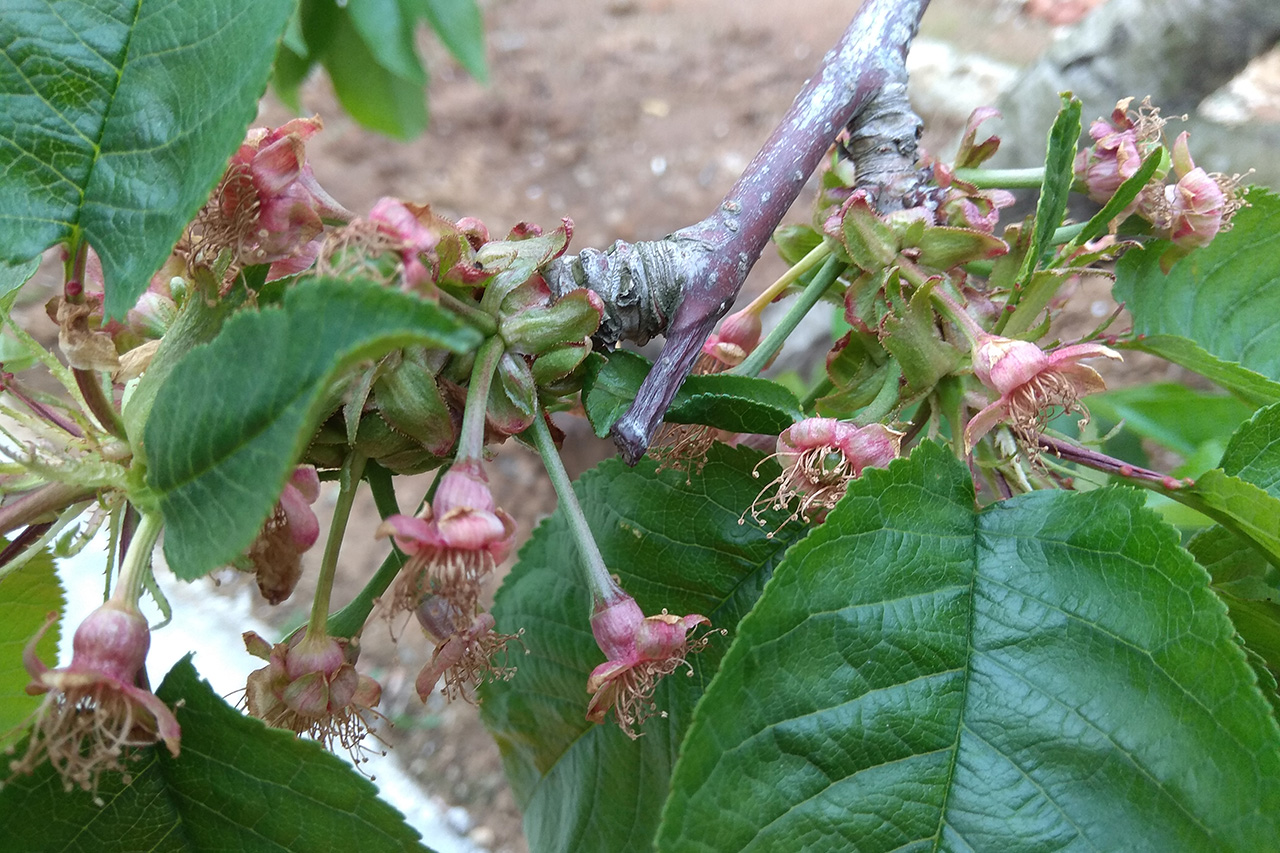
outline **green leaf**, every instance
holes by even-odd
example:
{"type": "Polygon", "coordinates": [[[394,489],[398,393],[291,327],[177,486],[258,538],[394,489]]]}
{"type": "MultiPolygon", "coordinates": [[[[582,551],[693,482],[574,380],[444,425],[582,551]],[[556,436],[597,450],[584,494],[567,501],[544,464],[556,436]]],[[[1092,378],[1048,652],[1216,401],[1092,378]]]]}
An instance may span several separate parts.
{"type": "Polygon", "coordinates": [[[1200,512],[1212,518],[1237,535],[1249,541],[1276,566],[1280,568],[1280,500],[1267,494],[1264,490],[1235,476],[1226,474],[1222,469],[1214,469],[1200,476],[1190,488],[1180,490],[1176,496],[1200,512]]]}
{"type": "Polygon", "coordinates": [[[939,445],[925,443],[908,459],[862,476],[819,528],[787,554],[709,686],[683,744],[658,840],[661,851],[795,850],[809,851],[991,850],[1257,851],[1274,849],[1280,830],[1280,733],[1205,573],[1179,548],[1176,533],[1143,506],[1140,492],[1113,488],[1084,493],[1036,492],[975,512],[970,471],[939,445]]]}
{"type": "Polygon", "coordinates": [[[1256,412],[1252,418],[1238,429],[1232,437],[1223,455],[1220,466],[1226,473],[1236,476],[1259,487],[1275,498],[1280,498],[1280,405],[1272,405],[1256,412]]]}
{"type": "Polygon", "coordinates": [[[1169,156],[1166,149],[1162,146],[1155,149],[1140,166],[1138,170],[1121,184],[1111,198],[1085,225],[1083,229],[1071,242],[1072,246],[1080,246],[1108,232],[1112,221],[1117,217],[1133,202],[1154,176],[1156,172],[1169,156]]]}
{"type": "MultiPolygon", "coordinates": [[[[498,742],[515,795],[524,808],[526,832],[532,851],[649,851],[677,747],[693,706],[729,644],[729,639],[714,634],[705,650],[689,658],[692,676],[678,672],[660,681],[653,700],[667,716],[648,719],[638,740],[629,740],[610,717],[602,726],[585,721],[587,676],[604,659],[590,633],[591,598],[581,578],[576,548],[564,517],[559,511],[537,529],[497,596],[493,610],[500,631],[527,629],[522,641],[529,654],[513,656],[518,669],[512,680],[484,686],[480,713],[498,742]]],[[[648,459],[632,469],[612,459],[583,476],[574,486],[607,563],[646,612],[701,613],[732,634],[738,619],[750,609],[780,555],[805,529],[792,523],[771,537],[772,528],[738,521],[762,486],[751,474],[760,455],[716,445],[701,472],[657,471],[648,459]]],[[[779,470],[770,463],[760,467],[766,479],[779,470]]]]}
{"type": "MultiPolygon", "coordinates": [[[[777,434],[804,417],[795,394],[771,380],[725,374],[711,375],[694,375],[687,378],[664,416],[665,422],[681,424],[703,424],[732,432],[764,434],[777,434]]],[[[609,354],[607,360],[594,358],[584,386],[583,397],[586,412],[598,436],[605,437],[615,422],[626,412],[651,366],[647,359],[630,351],[619,350],[609,354]]]]}
{"type": "Polygon", "coordinates": [[[39,266],[39,258],[24,262],[11,262],[0,261],[0,310],[7,314],[12,306],[12,301],[20,287],[28,281],[35,273],[39,266]]]}
{"type": "Polygon", "coordinates": [[[1130,342],[1118,344],[1117,348],[1143,351],[1180,365],[1203,376],[1253,406],[1261,406],[1280,401],[1280,383],[1235,363],[1218,358],[1190,339],[1175,335],[1153,335],[1130,342]]]}
{"type": "Polygon", "coordinates": [[[488,82],[488,71],[485,53],[483,16],[475,0],[403,0],[409,5],[416,5],[427,19],[440,40],[469,73],[480,82],[488,82]]]}
{"type": "MultiPolygon", "coordinates": [[[[1280,672],[1280,570],[1266,561],[1262,551],[1250,537],[1237,535],[1220,526],[1200,533],[1188,543],[1188,548],[1202,565],[1210,571],[1215,589],[1227,604],[1233,622],[1249,649],[1258,654],[1274,672],[1280,672]]],[[[1219,474],[1235,478],[1258,489],[1253,495],[1258,506],[1245,511],[1259,511],[1266,525],[1268,511],[1275,515],[1280,510],[1280,427],[1280,403],[1259,411],[1235,433],[1222,457],[1219,474]]]]}
{"type": "Polygon", "coordinates": [[[227,320],[217,338],[188,352],[159,390],[146,424],[145,439],[149,466],[147,483],[156,492],[165,521],[165,551],[170,567],[183,579],[192,579],[232,560],[249,545],[276,501],[293,465],[301,456],[321,415],[330,382],[344,366],[412,343],[463,352],[479,344],[479,333],[458,323],[431,303],[368,282],[321,279],[299,284],[287,292],[282,307],[243,312],[227,320]]]}
{"type": "MultiPolygon", "coordinates": [[[[0,581],[0,752],[21,734],[20,726],[39,705],[42,697],[29,695],[24,691],[31,679],[23,664],[23,649],[45,623],[48,613],[63,611],[64,597],[51,555],[45,552],[35,556],[20,569],[9,574],[0,581]]],[[[36,646],[37,656],[47,664],[57,659],[60,627],[54,622],[36,646]]],[[[7,543],[0,538],[0,547],[7,543]]]]}
{"type": "Polygon", "coordinates": [[[419,135],[428,125],[427,97],[424,84],[408,79],[388,70],[382,65],[344,12],[334,16],[337,21],[321,60],[330,77],[343,108],[354,118],[365,126],[398,139],[407,140],[419,135]]]}
{"type": "Polygon", "coordinates": [[[136,302],[190,220],[205,201],[256,112],[292,3],[287,0],[186,0],[180,3],[71,0],[59,3],[19,0],[0,15],[0,111],[7,129],[0,138],[0,260],[25,262],[56,243],[85,239],[100,255],[106,280],[106,312],[120,318],[136,302]]]}
{"type": "Polygon", "coordinates": [[[1233,432],[1253,411],[1234,397],[1193,390],[1177,383],[1154,383],[1147,385],[1109,391],[1089,396],[1089,408],[1095,417],[1114,423],[1124,420],[1126,427],[1140,436],[1157,442],[1185,457],[1193,456],[1205,443],[1221,442],[1218,447],[1224,447],[1233,432]]]}
{"type": "MultiPolygon", "coordinates": [[[[1232,230],[1218,235],[1211,244],[1176,263],[1167,276],[1160,271],[1160,256],[1169,244],[1159,241],[1125,254],[1117,266],[1114,293],[1133,315],[1135,335],[1191,338],[1212,360],[1206,364],[1219,375],[1203,374],[1237,393],[1243,391],[1218,378],[1225,373],[1231,381],[1231,366],[1238,366],[1272,381],[1263,385],[1244,374],[1236,381],[1248,388],[1261,385],[1248,399],[1252,402],[1275,402],[1278,398],[1276,381],[1280,381],[1280,325],[1274,321],[1280,314],[1280,196],[1254,187],[1248,194],[1249,206],[1237,213],[1232,230]]],[[[1173,360],[1201,373],[1202,369],[1174,356],[1173,360]]],[[[1138,340],[1137,347],[1150,350],[1151,340],[1138,340]]],[[[1175,354],[1186,354],[1186,345],[1175,347],[1175,354]]]]}
{"type": "Polygon", "coordinates": [[[1017,278],[1019,282],[1026,282],[1050,247],[1052,235],[1063,221],[1072,183],[1074,179],[1073,163],[1081,130],[1081,102],[1069,93],[1062,93],[1062,106],[1049,133],[1045,170],[1035,215],[1035,224],[1030,249],[1024,258],[1022,267],[1017,278]]]}
{"type": "Polygon", "coordinates": [[[345,5],[353,26],[379,65],[391,73],[410,83],[425,86],[428,79],[417,53],[415,42],[415,16],[404,13],[400,0],[356,0],[345,5]]]}
{"type": "Polygon", "coordinates": [[[132,784],[123,785],[118,775],[105,776],[99,792],[105,805],[97,806],[87,791],[66,792],[48,763],[30,777],[17,777],[0,792],[0,835],[9,849],[45,853],[102,853],[240,851],[259,853],[312,853],[316,851],[424,851],[417,834],[392,807],[378,799],[375,787],[355,770],[314,743],[239,714],[200,680],[188,658],[178,663],[165,679],[157,695],[174,709],[182,729],[181,756],[175,760],[165,749],[145,748],[131,766],[132,784]]]}

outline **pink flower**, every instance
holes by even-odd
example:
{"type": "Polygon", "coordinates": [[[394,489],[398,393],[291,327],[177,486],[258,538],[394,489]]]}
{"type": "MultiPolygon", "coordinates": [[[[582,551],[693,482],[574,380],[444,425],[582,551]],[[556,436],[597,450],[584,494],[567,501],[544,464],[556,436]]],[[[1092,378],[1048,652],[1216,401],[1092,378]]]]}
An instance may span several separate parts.
{"type": "Polygon", "coordinates": [[[332,751],[337,744],[349,751],[358,764],[361,741],[368,733],[368,724],[365,718],[380,701],[381,687],[376,681],[356,671],[354,664],[358,656],[358,648],[348,640],[321,635],[315,636],[300,632],[289,642],[272,645],[254,632],[245,632],[243,638],[250,654],[268,661],[268,665],[249,674],[244,700],[249,714],[271,726],[310,736],[332,751]]]}
{"type": "Polygon", "coordinates": [[[762,331],[762,322],[758,313],[745,309],[729,315],[722,321],[719,331],[709,336],[702,348],[702,353],[695,368],[698,373],[718,373],[741,364],[760,342],[762,331]]]}
{"type": "Polygon", "coordinates": [[[706,644],[708,635],[691,641],[690,634],[698,625],[710,625],[710,620],[700,615],[675,616],[664,612],[647,618],[632,597],[622,594],[610,603],[598,606],[591,620],[592,632],[600,649],[608,660],[593,669],[587,681],[587,692],[593,694],[588,706],[586,717],[590,722],[601,723],[611,708],[622,730],[633,740],[638,736],[633,727],[641,724],[657,710],[650,699],[657,682],[683,665],[688,667],[687,654],[701,650],[706,644]]]}
{"type": "Polygon", "coordinates": [[[320,482],[314,466],[307,465],[296,468],[284,488],[279,501],[244,557],[248,569],[255,573],[261,594],[273,606],[287,599],[296,586],[301,574],[301,555],[316,543],[320,532],[318,520],[310,506],[318,499],[320,482]]]}
{"type": "Polygon", "coordinates": [[[1087,412],[1079,402],[1082,397],[1105,389],[1105,382],[1094,369],[1078,363],[1084,359],[1102,357],[1122,359],[1116,351],[1099,344],[1080,344],[1060,348],[1048,354],[1032,343],[985,334],[975,346],[973,356],[974,373],[982,383],[1000,394],[998,399],[977,413],[965,428],[966,452],[970,452],[977,441],[999,423],[1007,422],[1027,447],[1034,448],[1052,406],[1061,406],[1066,412],[1077,411],[1087,412]]]}
{"type": "Polygon", "coordinates": [[[437,643],[431,658],[420,672],[415,682],[415,690],[424,703],[439,681],[444,679],[443,694],[450,699],[467,698],[467,688],[488,680],[507,680],[515,674],[515,667],[494,664],[494,659],[505,650],[508,642],[519,637],[524,631],[511,635],[496,633],[494,616],[488,613],[480,613],[467,620],[443,597],[428,594],[414,612],[426,634],[437,643]]]}
{"type": "Polygon", "coordinates": [[[96,792],[102,772],[126,771],[124,760],[128,749],[163,742],[174,757],[179,754],[180,726],[169,708],[151,692],[138,686],[151,640],[147,621],[138,611],[111,600],[90,614],[75,631],[71,665],[50,670],[36,657],[35,646],[58,615],[51,612],[44,626],[24,649],[24,664],[33,681],[26,688],[31,695],[46,694],[35,715],[34,727],[26,754],[9,765],[15,773],[29,773],[47,759],[60,774],[67,790],[77,787],[96,792]]]}
{"type": "Polygon", "coordinates": [[[415,611],[426,594],[442,595],[462,613],[474,613],[481,579],[509,555],[514,543],[516,525],[510,515],[497,508],[479,460],[459,461],[444,475],[433,501],[416,517],[394,515],[387,518],[377,531],[379,536],[391,535],[397,546],[410,557],[403,568],[394,593],[393,611],[415,611]]]}
{"type": "Polygon", "coordinates": [[[1164,203],[1153,222],[1176,246],[1187,249],[1207,246],[1217,234],[1230,229],[1231,219],[1243,204],[1236,180],[1217,173],[1209,174],[1193,163],[1188,145],[1188,134],[1184,131],[1175,141],[1172,158],[1174,171],[1179,178],[1175,185],[1165,188],[1164,203]]]}
{"type": "Polygon", "coordinates": [[[351,215],[318,184],[305,157],[305,142],[322,128],[321,119],[315,117],[310,119],[295,119],[276,129],[256,128],[249,131],[245,141],[233,156],[215,198],[222,222],[234,239],[230,244],[243,264],[271,263],[270,279],[297,273],[311,266],[318,254],[325,219],[350,219],[351,215]]]}
{"type": "Polygon", "coordinates": [[[1074,163],[1075,177],[1085,185],[1089,197],[1100,205],[1108,202],[1122,183],[1137,172],[1144,158],[1161,145],[1161,130],[1165,121],[1159,117],[1159,111],[1146,99],[1135,113],[1127,109],[1133,98],[1118,101],[1110,123],[1100,119],[1091,124],[1089,134],[1096,144],[1079,152],[1074,163]]]}
{"type": "Polygon", "coordinates": [[[414,212],[402,202],[395,198],[383,197],[376,202],[369,214],[369,220],[374,223],[383,234],[394,241],[396,251],[400,254],[403,267],[405,284],[412,289],[417,289],[431,281],[431,275],[419,256],[433,250],[439,241],[438,236],[420,222],[414,212]]]}
{"type": "Polygon", "coordinates": [[[899,455],[902,434],[879,424],[871,424],[863,427],[829,418],[809,418],[794,424],[778,437],[775,457],[783,469],[782,474],[762,490],[749,511],[758,522],[766,508],[781,509],[789,505],[794,497],[801,497],[800,505],[787,520],[799,518],[809,521],[814,516],[821,517],[843,497],[850,481],[859,477],[866,468],[886,466],[899,455]]]}

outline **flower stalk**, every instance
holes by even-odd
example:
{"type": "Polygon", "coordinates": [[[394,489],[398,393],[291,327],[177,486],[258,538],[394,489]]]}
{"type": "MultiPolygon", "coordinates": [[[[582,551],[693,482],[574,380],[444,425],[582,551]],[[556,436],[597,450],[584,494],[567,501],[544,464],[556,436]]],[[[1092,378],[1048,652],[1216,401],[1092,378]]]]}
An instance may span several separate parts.
{"type": "Polygon", "coordinates": [[[354,499],[367,459],[360,451],[352,451],[345,461],[340,473],[338,494],[320,568],[315,595],[304,641],[318,641],[328,637],[328,614],[338,558],[354,499]]]}
{"type": "Polygon", "coordinates": [[[569,524],[581,557],[584,576],[592,593],[593,603],[596,609],[616,603],[627,596],[612,578],[575,494],[543,413],[539,411],[536,415],[532,428],[534,443],[558,497],[559,503],[569,524]]]}
{"type": "Polygon", "coordinates": [[[812,309],[843,272],[845,266],[838,258],[828,255],[812,279],[778,323],[742,363],[732,370],[732,374],[752,377],[757,376],[779,351],[806,314],[812,309]]]}

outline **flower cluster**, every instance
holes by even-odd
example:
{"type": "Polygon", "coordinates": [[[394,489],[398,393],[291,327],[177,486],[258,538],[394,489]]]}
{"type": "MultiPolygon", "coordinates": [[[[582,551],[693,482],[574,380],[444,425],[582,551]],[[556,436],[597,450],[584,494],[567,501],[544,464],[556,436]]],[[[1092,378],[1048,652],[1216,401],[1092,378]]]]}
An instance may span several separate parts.
{"type": "Polygon", "coordinates": [[[295,119],[276,129],[252,128],[231,161],[212,198],[194,222],[190,253],[211,263],[223,250],[230,250],[235,265],[270,264],[269,280],[295,274],[312,266],[319,253],[326,220],[348,220],[352,215],[319,185],[305,156],[306,142],[323,128],[320,118],[295,119]]]}
{"type": "Polygon", "coordinates": [[[248,653],[268,662],[266,666],[251,673],[248,679],[244,699],[248,712],[268,725],[307,735],[331,750],[337,745],[347,750],[358,764],[361,759],[361,745],[369,730],[367,718],[380,701],[381,687],[375,680],[357,672],[354,665],[358,657],[358,646],[354,641],[300,632],[291,641],[272,645],[254,632],[247,632],[243,635],[248,653]]]}

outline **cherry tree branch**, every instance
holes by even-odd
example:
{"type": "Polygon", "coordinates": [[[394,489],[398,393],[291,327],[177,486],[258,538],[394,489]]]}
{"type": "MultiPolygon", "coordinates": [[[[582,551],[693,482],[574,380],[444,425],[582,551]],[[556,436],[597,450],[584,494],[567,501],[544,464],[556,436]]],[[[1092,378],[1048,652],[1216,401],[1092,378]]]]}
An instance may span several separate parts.
{"type": "Polygon", "coordinates": [[[666,334],[665,346],[626,414],[613,426],[613,437],[627,462],[634,465],[645,453],[667,408],[700,352],[701,346],[729,307],[780,221],[842,128],[850,126],[849,152],[858,170],[857,186],[869,188],[882,211],[902,205],[923,183],[914,166],[921,122],[907,103],[905,57],[929,0],[866,0],[846,31],[713,214],[658,241],[630,244],[619,240],[607,252],[591,249],[555,260],[543,273],[557,297],[584,285],[600,294],[607,313],[597,338],[608,347],[623,339],[643,343],[658,334],[666,334]]]}

